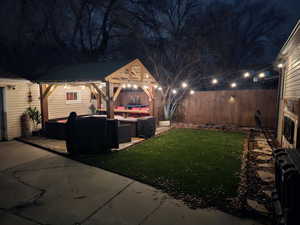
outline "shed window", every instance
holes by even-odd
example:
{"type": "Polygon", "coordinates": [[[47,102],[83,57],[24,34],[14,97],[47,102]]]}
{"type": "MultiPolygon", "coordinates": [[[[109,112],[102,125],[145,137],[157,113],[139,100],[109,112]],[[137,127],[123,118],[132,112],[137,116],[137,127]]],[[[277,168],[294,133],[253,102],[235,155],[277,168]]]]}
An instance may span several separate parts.
{"type": "Polygon", "coordinates": [[[67,104],[78,103],[80,102],[80,95],[79,91],[67,91],[66,94],[66,102],[67,104]]]}

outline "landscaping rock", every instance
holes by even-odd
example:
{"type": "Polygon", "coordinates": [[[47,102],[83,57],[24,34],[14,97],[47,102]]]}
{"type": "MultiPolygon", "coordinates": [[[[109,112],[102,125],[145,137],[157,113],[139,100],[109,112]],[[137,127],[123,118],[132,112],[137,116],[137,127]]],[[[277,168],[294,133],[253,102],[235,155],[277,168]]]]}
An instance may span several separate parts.
{"type": "Polygon", "coordinates": [[[274,175],[272,173],[260,170],[256,172],[258,173],[258,175],[262,181],[263,179],[263,181],[268,183],[270,182],[274,182],[275,180],[274,175]]]}
{"type": "Polygon", "coordinates": [[[272,159],[272,157],[270,156],[265,155],[267,156],[263,155],[265,156],[260,155],[262,156],[258,156],[257,159],[258,160],[268,161],[272,159]]]}
{"type": "Polygon", "coordinates": [[[257,202],[253,200],[247,199],[247,204],[253,209],[261,213],[267,213],[269,212],[264,205],[260,204],[257,202]]]}
{"type": "Polygon", "coordinates": [[[272,192],[267,190],[264,190],[263,193],[266,194],[270,199],[272,196],[272,192]]]}

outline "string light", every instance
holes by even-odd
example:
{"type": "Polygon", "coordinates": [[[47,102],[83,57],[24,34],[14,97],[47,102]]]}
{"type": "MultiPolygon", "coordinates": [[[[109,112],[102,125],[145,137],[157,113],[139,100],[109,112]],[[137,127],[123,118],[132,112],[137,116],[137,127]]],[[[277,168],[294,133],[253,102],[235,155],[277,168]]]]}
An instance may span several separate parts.
{"type": "Polygon", "coordinates": [[[193,90],[191,90],[190,93],[192,95],[194,95],[195,91],[193,90]]]}
{"type": "Polygon", "coordinates": [[[284,65],[281,63],[280,63],[276,66],[279,68],[283,68],[284,65]]]}
{"type": "Polygon", "coordinates": [[[245,72],[244,74],[244,78],[246,78],[250,77],[250,72],[245,72]]]}
{"type": "Polygon", "coordinates": [[[154,85],[154,88],[157,89],[159,87],[156,85],[154,85]]]}
{"type": "Polygon", "coordinates": [[[135,83],[133,86],[134,89],[138,89],[138,87],[135,83]]]}
{"type": "Polygon", "coordinates": [[[237,87],[237,84],[234,82],[235,83],[231,83],[231,87],[233,88],[237,87]]]}
{"type": "Polygon", "coordinates": [[[81,89],[84,90],[85,88],[85,86],[82,86],[81,89]]]}
{"type": "Polygon", "coordinates": [[[126,85],[124,84],[123,83],[122,88],[126,88],[126,85]]]}
{"type": "Polygon", "coordinates": [[[182,88],[185,88],[189,85],[185,82],[182,83],[182,88]]]}
{"type": "Polygon", "coordinates": [[[149,87],[146,85],[142,86],[146,89],[149,87]]]}
{"type": "Polygon", "coordinates": [[[176,94],[177,92],[174,88],[172,91],[173,94],[176,94]]]}
{"type": "Polygon", "coordinates": [[[217,84],[218,82],[218,80],[217,79],[213,79],[212,82],[212,84],[217,84]]]}
{"type": "Polygon", "coordinates": [[[131,88],[131,84],[127,84],[127,87],[130,88],[131,88]]]}
{"type": "Polygon", "coordinates": [[[162,91],[162,87],[158,87],[158,90],[162,91]]]}
{"type": "Polygon", "coordinates": [[[259,73],[259,78],[264,78],[266,76],[264,72],[260,72],[262,73],[259,73]]]}

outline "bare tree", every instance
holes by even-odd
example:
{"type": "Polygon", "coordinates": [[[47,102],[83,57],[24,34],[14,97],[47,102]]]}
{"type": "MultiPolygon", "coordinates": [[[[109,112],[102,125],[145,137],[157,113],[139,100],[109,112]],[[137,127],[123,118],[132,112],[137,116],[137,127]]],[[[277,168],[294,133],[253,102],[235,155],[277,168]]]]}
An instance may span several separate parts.
{"type": "Polygon", "coordinates": [[[135,28],[139,32],[133,34],[133,39],[136,46],[138,46],[138,53],[152,71],[152,73],[162,86],[158,89],[161,91],[163,111],[165,119],[171,120],[180,102],[193,86],[196,87],[201,77],[201,62],[200,53],[201,49],[196,46],[197,42],[191,43],[188,38],[187,23],[191,17],[197,13],[201,8],[199,1],[191,0],[178,0],[174,1],[170,0],[156,1],[132,1],[134,4],[127,12],[133,16],[132,22],[135,28]],[[185,83],[187,87],[181,89],[181,83],[185,83]]]}

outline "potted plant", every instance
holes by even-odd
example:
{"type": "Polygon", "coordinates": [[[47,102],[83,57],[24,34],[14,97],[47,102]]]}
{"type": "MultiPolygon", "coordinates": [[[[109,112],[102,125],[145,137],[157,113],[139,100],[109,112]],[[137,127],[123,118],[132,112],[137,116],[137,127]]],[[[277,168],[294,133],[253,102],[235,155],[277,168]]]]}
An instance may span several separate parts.
{"type": "Polygon", "coordinates": [[[32,122],[33,128],[32,134],[35,135],[38,133],[38,127],[40,123],[41,125],[41,121],[42,119],[41,114],[37,108],[38,107],[30,107],[26,110],[25,114],[27,114],[32,122]]]}

